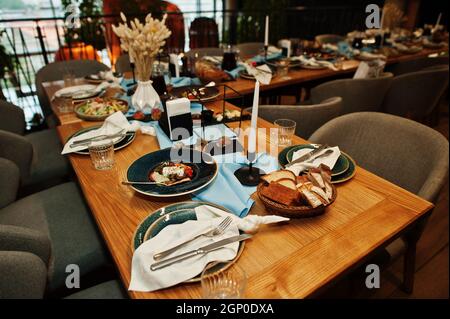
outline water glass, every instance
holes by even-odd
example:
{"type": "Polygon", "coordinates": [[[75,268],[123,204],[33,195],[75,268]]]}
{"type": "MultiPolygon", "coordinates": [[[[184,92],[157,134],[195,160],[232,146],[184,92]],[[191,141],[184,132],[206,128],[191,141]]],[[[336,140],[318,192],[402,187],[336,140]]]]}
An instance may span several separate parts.
{"type": "Polygon", "coordinates": [[[73,101],[71,96],[69,97],[63,97],[62,96],[61,101],[58,105],[58,109],[60,113],[69,113],[73,111],[73,101]]]}
{"type": "Polygon", "coordinates": [[[292,140],[292,136],[294,135],[296,127],[296,122],[292,120],[288,119],[279,119],[274,121],[275,126],[277,129],[278,137],[277,142],[278,140],[278,146],[287,146],[291,145],[292,140]]]}
{"type": "Polygon", "coordinates": [[[289,59],[282,59],[278,62],[277,69],[277,75],[281,77],[282,78],[286,78],[288,77],[289,63],[289,59]]]}
{"type": "Polygon", "coordinates": [[[114,145],[112,141],[108,141],[106,142],[96,143],[92,143],[88,148],[92,163],[97,170],[106,170],[111,169],[114,165],[114,145]]]}
{"type": "Polygon", "coordinates": [[[63,74],[64,86],[64,87],[68,87],[73,86],[77,83],[75,83],[76,77],[74,72],[70,70],[68,70],[63,74]]]}
{"type": "Polygon", "coordinates": [[[203,271],[201,275],[201,282],[203,297],[209,299],[233,299],[242,298],[245,291],[247,280],[247,276],[245,272],[242,268],[235,264],[226,269],[227,263],[223,262],[212,262],[203,271]]]}

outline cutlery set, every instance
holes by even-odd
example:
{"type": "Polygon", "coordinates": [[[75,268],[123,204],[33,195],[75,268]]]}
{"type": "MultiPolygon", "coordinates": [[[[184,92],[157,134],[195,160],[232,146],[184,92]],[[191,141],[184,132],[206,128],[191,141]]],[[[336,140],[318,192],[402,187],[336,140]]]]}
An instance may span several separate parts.
{"type": "Polygon", "coordinates": [[[124,132],[124,130],[122,130],[117,133],[108,135],[104,134],[80,140],[74,141],[69,147],[73,148],[86,145],[91,143],[108,139],[112,139],[128,135],[128,134],[132,134],[132,132],[124,132]]]}
{"type": "Polygon", "coordinates": [[[316,148],[310,152],[302,156],[291,162],[285,166],[286,168],[299,163],[311,163],[317,159],[326,157],[332,154],[334,152],[331,150],[326,150],[324,153],[317,156],[316,155],[329,147],[327,144],[323,144],[316,148]]]}

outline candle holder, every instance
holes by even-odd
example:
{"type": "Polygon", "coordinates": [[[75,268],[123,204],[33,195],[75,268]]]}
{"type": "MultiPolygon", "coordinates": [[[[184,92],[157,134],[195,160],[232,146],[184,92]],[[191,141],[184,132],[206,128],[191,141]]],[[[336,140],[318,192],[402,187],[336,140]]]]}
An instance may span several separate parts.
{"type": "Polygon", "coordinates": [[[265,45],[264,48],[264,60],[267,61],[268,49],[268,45],[265,45]]]}
{"type": "Polygon", "coordinates": [[[131,62],[130,61],[130,65],[132,73],[133,82],[132,82],[126,85],[129,86],[127,87],[132,86],[137,84],[135,77],[135,64],[131,62]]]}
{"type": "Polygon", "coordinates": [[[251,161],[249,157],[250,154],[246,154],[249,159],[249,165],[247,166],[242,167],[235,171],[234,174],[241,184],[245,185],[246,186],[257,186],[259,183],[261,179],[261,175],[265,175],[265,172],[257,167],[253,167],[254,154],[255,153],[251,154],[252,159],[251,161]]]}

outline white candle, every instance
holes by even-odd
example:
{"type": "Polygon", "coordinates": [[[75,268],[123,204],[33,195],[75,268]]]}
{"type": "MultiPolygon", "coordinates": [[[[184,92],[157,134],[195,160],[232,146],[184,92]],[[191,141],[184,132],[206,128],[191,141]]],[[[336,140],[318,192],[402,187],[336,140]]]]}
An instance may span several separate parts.
{"type": "Polygon", "coordinates": [[[259,89],[260,85],[258,80],[255,83],[255,87],[254,94],[252,112],[251,121],[251,125],[249,137],[248,148],[248,153],[251,154],[256,152],[256,142],[257,120],[258,116],[259,96],[259,89]]]}
{"type": "Polygon", "coordinates": [[[434,27],[434,30],[437,30],[439,26],[442,14],[441,12],[438,16],[436,23],[434,27]]]}
{"type": "Polygon", "coordinates": [[[270,16],[266,15],[265,20],[265,33],[264,46],[268,46],[269,44],[269,17],[270,16]]]}
{"type": "Polygon", "coordinates": [[[381,19],[380,25],[380,29],[381,31],[383,30],[383,26],[384,22],[385,12],[384,7],[383,7],[381,19]]]}

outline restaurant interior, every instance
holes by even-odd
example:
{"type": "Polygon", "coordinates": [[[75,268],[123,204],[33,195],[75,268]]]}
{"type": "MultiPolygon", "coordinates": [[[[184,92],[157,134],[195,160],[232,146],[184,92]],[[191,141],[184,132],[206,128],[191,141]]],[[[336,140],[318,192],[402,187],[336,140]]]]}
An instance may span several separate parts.
{"type": "Polygon", "coordinates": [[[0,299],[449,299],[449,200],[448,15],[444,1],[404,0],[345,1],[309,0],[202,0],[182,1],[136,0],[18,1],[25,9],[0,1],[0,299]]]}

